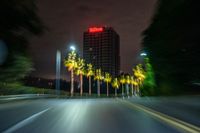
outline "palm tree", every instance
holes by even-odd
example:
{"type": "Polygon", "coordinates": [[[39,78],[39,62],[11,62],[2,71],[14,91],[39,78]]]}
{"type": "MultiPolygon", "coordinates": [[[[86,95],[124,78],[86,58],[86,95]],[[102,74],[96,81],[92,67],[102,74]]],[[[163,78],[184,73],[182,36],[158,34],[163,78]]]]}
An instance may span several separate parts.
{"type": "Polygon", "coordinates": [[[129,98],[129,86],[131,82],[129,74],[128,76],[127,74],[125,79],[126,85],[126,89],[127,95],[129,98]]]}
{"type": "Polygon", "coordinates": [[[110,74],[106,72],[105,74],[104,81],[106,82],[107,88],[107,96],[109,96],[109,83],[111,82],[112,78],[110,74]]]}
{"type": "Polygon", "coordinates": [[[117,89],[119,89],[120,84],[117,78],[114,78],[113,82],[112,80],[112,86],[115,90],[115,96],[117,96],[117,89]]]}
{"type": "Polygon", "coordinates": [[[134,68],[133,69],[133,73],[136,79],[136,81],[138,84],[137,88],[136,89],[137,93],[139,93],[139,87],[142,86],[143,82],[145,78],[145,73],[144,69],[143,69],[141,64],[139,64],[134,68]]]}
{"type": "Polygon", "coordinates": [[[89,95],[91,95],[91,76],[95,75],[94,74],[93,68],[92,64],[87,64],[87,73],[86,74],[89,79],[89,95]]]}
{"type": "Polygon", "coordinates": [[[131,90],[132,93],[132,97],[135,93],[136,95],[136,89],[138,84],[134,78],[134,76],[131,76],[131,85],[132,91],[131,90]]]}
{"type": "Polygon", "coordinates": [[[65,59],[64,64],[68,69],[68,71],[72,72],[71,73],[71,89],[70,90],[71,96],[73,96],[74,90],[74,70],[77,66],[76,58],[76,54],[74,50],[69,53],[67,58],[65,59]]]}
{"type": "Polygon", "coordinates": [[[83,91],[83,82],[84,68],[85,64],[83,59],[79,58],[78,59],[77,61],[76,74],[80,76],[80,94],[82,97],[83,91]]]}
{"type": "Polygon", "coordinates": [[[120,77],[120,81],[122,88],[122,97],[124,97],[124,85],[126,81],[124,75],[121,75],[120,77]]]}
{"type": "Polygon", "coordinates": [[[100,95],[100,81],[103,79],[101,69],[97,69],[95,74],[95,78],[97,81],[97,91],[99,97],[100,95]]]}

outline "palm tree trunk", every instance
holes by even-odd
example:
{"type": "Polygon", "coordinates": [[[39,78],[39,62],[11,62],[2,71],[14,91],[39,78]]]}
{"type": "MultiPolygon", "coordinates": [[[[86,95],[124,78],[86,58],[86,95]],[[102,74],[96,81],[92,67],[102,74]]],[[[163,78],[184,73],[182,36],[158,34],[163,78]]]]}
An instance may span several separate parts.
{"type": "Polygon", "coordinates": [[[109,86],[107,81],[107,98],[109,95],[109,86]]]}
{"type": "Polygon", "coordinates": [[[98,96],[100,96],[100,82],[101,81],[97,80],[97,85],[98,91],[97,89],[98,93],[98,96]]]}
{"type": "Polygon", "coordinates": [[[129,84],[126,84],[126,91],[128,97],[129,95],[129,84]]]}
{"type": "Polygon", "coordinates": [[[83,83],[82,74],[80,74],[80,93],[81,97],[83,93],[83,83]]]}
{"type": "Polygon", "coordinates": [[[122,83],[122,97],[124,97],[124,87],[122,83]]]}
{"type": "Polygon", "coordinates": [[[70,89],[71,96],[73,96],[74,88],[74,73],[72,68],[71,73],[71,91],[70,89]]]}
{"type": "Polygon", "coordinates": [[[117,89],[115,89],[115,97],[117,97],[117,89]]]}
{"type": "Polygon", "coordinates": [[[134,91],[133,84],[131,84],[132,93],[132,97],[134,95],[134,91]]]}
{"type": "Polygon", "coordinates": [[[89,76],[89,94],[91,97],[91,76],[89,76]]]}
{"type": "Polygon", "coordinates": [[[135,89],[136,87],[135,92],[136,97],[137,96],[139,91],[139,85],[136,85],[135,89]]]}
{"type": "Polygon", "coordinates": [[[136,92],[137,86],[136,84],[134,87],[134,94],[136,97],[136,92]]]}
{"type": "Polygon", "coordinates": [[[137,89],[137,94],[140,95],[140,86],[138,86],[137,89]]]}

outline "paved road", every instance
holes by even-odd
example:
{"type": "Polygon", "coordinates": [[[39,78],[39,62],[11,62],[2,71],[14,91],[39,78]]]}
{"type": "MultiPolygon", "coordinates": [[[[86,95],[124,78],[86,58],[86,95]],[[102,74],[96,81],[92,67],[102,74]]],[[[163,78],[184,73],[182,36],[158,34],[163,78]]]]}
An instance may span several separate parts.
{"type": "Polygon", "coordinates": [[[200,96],[181,96],[177,97],[157,97],[135,98],[137,97],[129,99],[129,101],[145,106],[163,113],[178,119],[185,121],[194,125],[200,127],[200,96]]]}
{"type": "MultiPolygon", "coordinates": [[[[169,124],[153,117],[149,114],[136,108],[132,108],[127,105],[122,101],[118,99],[59,99],[39,99],[37,100],[27,100],[0,104],[0,132],[4,132],[7,133],[11,132],[34,133],[79,133],[151,133],[177,133],[181,132],[169,124]]],[[[134,102],[129,101],[130,104],[134,104],[134,102]]]]}

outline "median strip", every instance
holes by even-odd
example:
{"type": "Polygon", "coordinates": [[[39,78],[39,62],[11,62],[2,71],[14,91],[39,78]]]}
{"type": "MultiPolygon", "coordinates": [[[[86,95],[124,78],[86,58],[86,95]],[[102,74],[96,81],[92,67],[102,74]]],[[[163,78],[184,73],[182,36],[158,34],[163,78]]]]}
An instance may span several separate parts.
{"type": "Polygon", "coordinates": [[[120,102],[128,106],[128,107],[143,111],[144,112],[148,114],[154,118],[155,118],[164,122],[171,126],[172,126],[179,130],[183,132],[190,133],[200,133],[200,128],[196,126],[183,121],[172,117],[157,111],[151,109],[142,105],[136,104],[137,103],[132,103],[126,100],[122,100],[118,99],[120,102]]]}

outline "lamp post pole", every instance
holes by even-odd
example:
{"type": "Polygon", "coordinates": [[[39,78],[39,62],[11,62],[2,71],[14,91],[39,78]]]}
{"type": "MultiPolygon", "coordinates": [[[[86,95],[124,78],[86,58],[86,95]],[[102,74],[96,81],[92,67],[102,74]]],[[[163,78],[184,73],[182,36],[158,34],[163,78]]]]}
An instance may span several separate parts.
{"type": "Polygon", "coordinates": [[[58,49],[56,55],[56,94],[59,95],[60,95],[60,74],[61,70],[60,72],[61,66],[61,53],[58,49]]]}

